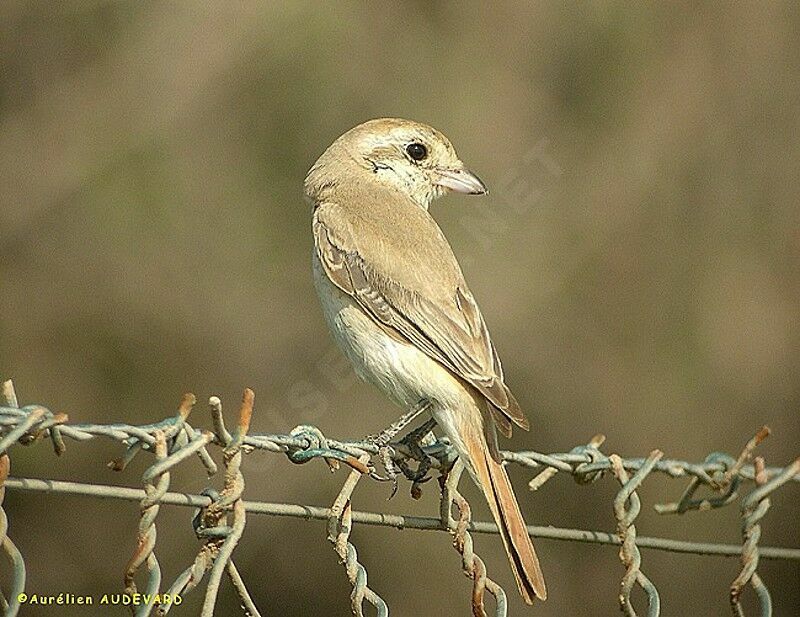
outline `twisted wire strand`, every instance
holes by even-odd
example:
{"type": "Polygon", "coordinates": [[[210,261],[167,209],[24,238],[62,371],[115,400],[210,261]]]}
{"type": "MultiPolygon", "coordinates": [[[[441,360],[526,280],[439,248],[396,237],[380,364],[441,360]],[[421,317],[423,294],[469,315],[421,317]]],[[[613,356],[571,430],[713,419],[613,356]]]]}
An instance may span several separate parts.
{"type": "MultiPolygon", "coordinates": [[[[363,601],[365,600],[375,607],[379,617],[388,617],[388,607],[384,600],[368,587],[366,568],[359,562],[356,548],[349,540],[352,529],[352,519],[351,496],[358,482],[363,474],[357,469],[352,469],[330,509],[328,519],[328,539],[332,543],[341,563],[345,565],[346,572],[353,589],[351,593],[351,610],[356,617],[363,617],[363,601]]],[[[365,453],[358,461],[363,465],[367,464],[369,458],[365,453]]]]}
{"type": "MultiPolygon", "coordinates": [[[[157,596],[161,580],[161,570],[154,551],[157,539],[157,534],[155,522],[160,508],[159,501],[168,490],[170,479],[170,472],[166,471],[145,482],[145,497],[141,503],[141,510],[137,541],[137,547],[126,568],[124,580],[125,586],[125,593],[132,596],[138,592],[135,576],[141,565],[145,562],[148,573],[148,582],[145,594],[151,597],[157,596]]],[[[163,460],[167,455],[167,446],[164,431],[156,431],[154,449],[157,460],[163,460]]],[[[146,602],[137,606],[131,606],[132,613],[137,617],[148,617],[152,610],[154,604],[146,602]]]]}
{"type": "Polygon", "coordinates": [[[660,599],[656,587],[641,570],[641,555],[636,541],[637,531],[634,522],[640,512],[641,504],[637,490],[663,454],[660,450],[654,450],[648,457],[645,464],[630,478],[623,466],[621,458],[613,453],[610,457],[613,472],[622,487],[614,499],[614,511],[617,522],[617,530],[621,541],[620,558],[627,570],[621,582],[619,600],[622,611],[630,617],[637,617],[630,598],[634,584],[638,584],[648,596],[648,617],[658,617],[660,613],[660,599]]]}
{"type": "Polygon", "coordinates": [[[463,462],[459,459],[445,477],[440,478],[442,487],[440,509],[442,524],[451,532],[454,547],[462,557],[462,569],[465,575],[473,581],[472,598],[472,612],[474,617],[486,617],[484,601],[485,591],[489,591],[495,599],[495,617],[507,617],[507,597],[501,586],[487,576],[487,570],[484,562],[474,551],[472,536],[468,530],[471,520],[471,509],[468,502],[457,490],[459,480],[464,470],[463,462]],[[459,511],[458,521],[452,515],[453,504],[459,511]]]}
{"type": "Polygon", "coordinates": [[[758,456],[755,460],[756,478],[756,487],[744,499],[741,506],[743,544],[742,549],[742,569],[730,587],[730,603],[734,617],[744,617],[744,611],[740,599],[745,586],[749,582],[756,593],[761,617],[771,617],[773,613],[772,600],[767,587],[757,572],[760,557],[759,542],[761,535],[761,521],[771,506],[769,495],[792,478],[794,474],[800,472],[800,458],[797,459],[781,473],[769,480],[764,470],[764,459],[758,456]]]}
{"type": "MultiPolygon", "coordinates": [[[[177,577],[166,593],[171,597],[184,596],[190,592],[198,585],[213,562],[213,552],[219,548],[211,539],[203,543],[192,564],[177,577]]],[[[201,526],[204,519],[207,521],[205,508],[197,511],[192,523],[198,538],[202,538],[201,526]]],[[[171,610],[173,603],[166,603],[159,606],[156,613],[162,617],[171,610]]],[[[218,497],[218,493],[213,490],[207,489],[202,494],[210,500],[205,507],[209,507],[214,498],[218,497]]],[[[213,528],[213,524],[208,528],[213,528]]]]}
{"type": "MultiPolygon", "coordinates": [[[[216,433],[205,432],[186,442],[182,449],[176,450],[173,454],[150,467],[145,473],[145,477],[151,477],[202,449],[216,438],[223,447],[224,485],[220,492],[208,488],[203,494],[210,500],[201,506],[194,516],[193,525],[197,537],[204,541],[192,565],[178,576],[168,592],[171,597],[186,595],[199,584],[208,571],[209,576],[200,617],[212,617],[215,607],[222,576],[226,572],[241,600],[245,614],[256,617],[260,615],[232,560],[232,554],[244,531],[246,519],[245,507],[242,498],[244,487],[244,478],[241,472],[242,444],[249,428],[253,410],[254,392],[246,388],[243,397],[236,431],[231,435],[224,427],[221,403],[217,397],[212,397],[209,402],[216,433]],[[229,513],[232,525],[227,525],[229,513]]],[[[174,604],[170,603],[159,606],[159,614],[166,615],[174,604]]]]}
{"type": "MultiPolygon", "coordinates": [[[[224,441],[223,460],[225,471],[224,486],[219,498],[210,505],[208,510],[223,513],[231,509],[232,524],[217,554],[210,573],[201,617],[212,617],[223,573],[235,571],[232,559],[233,551],[241,538],[245,527],[246,515],[242,496],[245,485],[244,477],[241,471],[242,452],[241,447],[250,425],[254,402],[254,392],[248,388],[244,393],[237,426],[233,436],[225,430],[220,406],[214,405],[215,401],[210,402],[218,433],[224,441]]],[[[234,580],[234,586],[246,610],[253,617],[259,617],[257,609],[253,612],[254,604],[243,585],[238,585],[234,580]]],[[[227,514],[223,514],[223,521],[227,524],[227,514]]]]}

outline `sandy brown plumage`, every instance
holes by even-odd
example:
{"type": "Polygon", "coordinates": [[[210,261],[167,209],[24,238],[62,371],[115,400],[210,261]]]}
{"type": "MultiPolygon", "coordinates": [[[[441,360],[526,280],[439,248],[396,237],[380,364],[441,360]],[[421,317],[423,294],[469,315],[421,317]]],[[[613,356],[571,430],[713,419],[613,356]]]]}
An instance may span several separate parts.
{"type": "Polygon", "coordinates": [[[504,380],[502,367],[483,317],[446,239],[426,208],[432,199],[444,191],[438,181],[452,189],[473,192],[478,180],[466,171],[446,138],[429,126],[395,119],[369,122],[349,132],[332,145],[309,172],[305,190],[314,205],[313,228],[318,289],[333,332],[361,375],[378,386],[403,406],[411,406],[419,397],[433,401],[433,414],[465,460],[467,467],[482,489],[499,528],[521,593],[526,602],[547,596],[541,570],[499,454],[495,429],[510,436],[512,423],[528,430],[528,422],[504,380]],[[409,142],[425,144],[428,166],[407,158],[403,150],[409,142]]]}

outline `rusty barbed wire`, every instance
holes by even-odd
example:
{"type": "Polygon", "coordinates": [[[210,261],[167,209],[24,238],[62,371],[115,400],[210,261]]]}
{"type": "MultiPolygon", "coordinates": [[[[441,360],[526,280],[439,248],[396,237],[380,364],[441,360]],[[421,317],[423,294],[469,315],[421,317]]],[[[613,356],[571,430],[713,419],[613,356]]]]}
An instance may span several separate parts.
{"type": "Polygon", "coordinates": [[[442,493],[440,507],[442,523],[450,532],[453,537],[453,545],[462,557],[462,569],[465,575],[473,581],[472,600],[473,617],[486,617],[484,601],[485,590],[488,590],[495,599],[496,610],[495,617],[507,617],[507,598],[501,586],[487,576],[487,570],[484,562],[474,551],[472,538],[468,530],[471,519],[471,509],[468,502],[457,490],[459,480],[464,470],[463,463],[458,459],[449,472],[439,477],[442,493]],[[459,520],[453,519],[451,508],[455,505],[459,512],[459,520]]]}
{"type": "Polygon", "coordinates": [[[622,611],[629,617],[637,617],[630,598],[634,584],[638,584],[648,596],[648,617],[657,617],[660,613],[660,598],[655,586],[641,570],[641,554],[636,542],[636,529],[634,522],[642,508],[637,490],[663,454],[660,450],[654,450],[647,458],[645,464],[630,478],[624,468],[620,457],[614,453],[610,456],[612,471],[622,486],[614,501],[614,511],[617,522],[617,531],[621,541],[620,558],[626,568],[626,573],[621,582],[619,601],[622,611]]]}
{"type": "MultiPolygon", "coordinates": [[[[328,439],[316,426],[298,426],[287,435],[247,434],[253,409],[253,392],[246,389],[233,435],[225,427],[220,399],[212,397],[209,402],[213,430],[194,429],[187,421],[196,400],[192,394],[184,395],[175,415],[147,425],[69,423],[69,417],[35,404],[20,408],[11,381],[3,383],[4,406],[0,407],[0,543],[13,568],[8,599],[0,593],[3,615],[16,615],[25,583],[25,566],[21,555],[7,536],[7,519],[1,503],[6,489],[114,498],[139,502],[140,514],[136,548],[124,571],[124,586],[127,594],[138,594],[135,579],[143,564],[147,573],[144,596],[155,597],[157,601],[133,607],[134,615],[167,614],[177,603],[170,601],[192,591],[209,572],[201,616],[212,616],[223,573],[231,581],[246,615],[260,615],[231,556],[244,531],[247,512],[327,521],[329,537],[353,587],[350,604],[354,615],[361,616],[365,599],[381,617],[390,613],[385,601],[367,585],[367,572],[349,538],[353,524],[449,531],[462,558],[462,570],[472,581],[472,607],[474,616],[485,617],[484,596],[486,589],[495,597],[495,617],[505,617],[507,601],[504,590],[487,576],[485,564],[473,551],[471,533],[499,533],[494,523],[472,521],[469,504],[456,489],[462,469],[446,439],[435,441],[430,433],[418,443],[407,438],[389,444],[328,439]],[[8,477],[8,448],[15,444],[30,445],[48,437],[57,456],[65,452],[65,438],[80,442],[102,437],[123,443],[126,451],[108,466],[120,472],[143,450],[156,456],[143,475],[144,489],[52,480],[8,477]],[[283,454],[298,465],[321,457],[333,472],[342,463],[351,470],[332,508],[243,500],[244,480],[241,470],[242,456],[257,450],[283,454]],[[398,469],[412,481],[412,495],[417,496],[430,470],[440,473],[441,496],[439,517],[407,516],[358,511],[352,508],[352,492],[364,474],[382,480],[372,461],[383,466],[392,480],[398,469]],[[192,524],[201,545],[193,562],[164,593],[160,590],[161,574],[156,554],[156,515],[163,504],[195,507],[192,524]],[[207,447],[221,447],[224,477],[222,490],[209,488],[196,495],[168,491],[170,469],[189,458],[197,457],[210,477],[218,471],[207,447]],[[407,462],[419,462],[415,470],[407,462]]],[[[503,452],[504,460],[538,472],[528,486],[537,491],[558,474],[567,473],[581,484],[589,484],[612,472],[621,485],[614,504],[617,533],[529,526],[529,533],[542,538],[617,545],[626,571],[621,584],[620,605],[626,614],[635,615],[629,596],[636,583],[648,596],[648,616],[659,616],[660,600],[656,587],[641,571],[641,548],[711,555],[741,556],[743,567],[730,589],[730,603],[735,615],[743,617],[738,599],[745,585],[750,584],[758,596],[762,617],[772,615],[769,592],[756,571],[759,559],[800,559],[800,548],[759,547],[761,521],[769,506],[768,495],[788,482],[800,482],[800,458],[787,468],[766,468],[760,458],[750,465],[755,448],[770,433],[764,426],[736,458],[715,452],[699,464],[664,458],[656,451],[646,458],[622,458],[599,451],[605,437],[598,435],[567,453],[503,452]],[[722,507],[736,501],[744,481],[755,481],[756,487],[742,501],[743,545],[704,543],[640,536],[634,524],[641,507],[637,490],[646,477],[655,471],[673,478],[689,477],[689,484],[678,501],[654,506],[661,514],[680,514],[722,507]],[[701,487],[711,492],[708,497],[694,497],[701,487]]]]}
{"type": "MultiPolygon", "coordinates": [[[[330,514],[328,518],[328,539],[333,544],[341,563],[345,565],[347,575],[353,588],[351,595],[351,608],[354,615],[358,617],[363,617],[363,601],[366,600],[376,608],[379,617],[388,617],[388,607],[383,599],[367,586],[367,569],[359,562],[356,548],[349,540],[352,527],[352,518],[351,497],[354,490],[363,473],[354,467],[349,474],[343,486],[330,509],[330,514]]],[[[359,460],[365,467],[369,459],[365,454],[359,460]]]]}
{"type": "MultiPolygon", "coordinates": [[[[161,580],[161,569],[154,551],[157,538],[155,520],[160,508],[159,500],[168,490],[170,479],[169,471],[164,471],[153,479],[145,481],[145,490],[146,496],[141,503],[141,512],[137,541],[137,547],[127,566],[124,579],[125,585],[125,593],[132,595],[138,593],[135,576],[140,566],[145,562],[149,577],[145,593],[154,597],[158,592],[161,580]]],[[[160,462],[167,457],[167,445],[163,431],[157,430],[155,434],[154,450],[157,461],[160,462]]],[[[136,607],[131,607],[133,614],[137,617],[148,617],[152,609],[152,604],[147,603],[136,607]]]]}
{"type": "MultiPolygon", "coordinates": [[[[243,395],[237,427],[232,436],[224,426],[221,401],[216,397],[212,397],[209,402],[215,429],[215,433],[203,432],[201,438],[189,442],[172,456],[177,461],[188,458],[193,451],[202,449],[216,437],[223,450],[223,459],[225,470],[224,486],[221,492],[208,488],[204,493],[211,501],[198,510],[193,519],[193,526],[196,536],[204,542],[192,565],[179,575],[167,593],[172,598],[184,595],[196,587],[208,571],[209,577],[200,617],[212,617],[223,573],[227,573],[240,598],[244,612],[250,617],[261,617],[236,568],[232,558],[233,552],[244,531],[246,515],[242,498],[244,487],[244,478],[240,469],[242,457],[242,444],[250,425],[254,401],[254,392],[247,388],[243,395]],[[227,525],[229,513],[232,519],[231,526],[227,525]]],[[[145,474],[146,478],[163,472],[161,468],[168,468],[169,461],[163,460],[152,466],[145,474]]],[[[160,605],[159,614],[166,615],[173,606],[172,602],[160,605]]]]}
{"type": "Polygon", "coordinates": [[[764,458],[757,457],[755,463],[756,475],[755,479],[756,487],[744,499],[741,506],[743,543],[742,550],[742,570],[730,587],[730,603],[735,617],[744,617],[744,611],[740,602],[740,595],[749,581],[757,596],[761,615],[771,617],[772,613],[772,603],[769,591],[757,571],[760,556],[758,542],[761,536],[761,521],[771,506],[769,495],[789,480],[800,471],[800,458],[797,459],[780,474],[768,481],[764,469],[764,458]]]}

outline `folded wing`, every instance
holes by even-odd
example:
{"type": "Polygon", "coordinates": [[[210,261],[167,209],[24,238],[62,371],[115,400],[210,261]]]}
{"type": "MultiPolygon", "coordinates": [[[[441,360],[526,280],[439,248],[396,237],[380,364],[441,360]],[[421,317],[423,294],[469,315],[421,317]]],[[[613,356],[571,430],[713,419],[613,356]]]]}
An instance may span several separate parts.
{"type": "MultiPolygon", "coordinates": [[[[398,282],[397,276],[389,276],[378,259],[370,260],[358,246],[348,223],[336,216],[334,207],[316,211],[314,218],[315,249],[327,275],[336,286],[354,298],[373,319],[392,333],[408,341],[471,385],[491,403],[488,407],[495,424],[507,436],[511,434],[511,422],[527,430],[529,425],[517,402],[504,382],[501,364],[480,311],[463,278],[455,282],[445,295],[425,293],[425,288],[412,289],[398,282]]],[[[419,268],[437,267],[421,261],[419,268]]]]}

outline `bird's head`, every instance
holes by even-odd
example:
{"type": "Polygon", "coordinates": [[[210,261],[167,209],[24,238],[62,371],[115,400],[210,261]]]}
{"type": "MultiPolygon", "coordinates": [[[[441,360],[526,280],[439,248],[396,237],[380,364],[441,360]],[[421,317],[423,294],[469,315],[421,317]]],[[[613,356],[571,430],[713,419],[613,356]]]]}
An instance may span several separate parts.
{"type": "Polygon", "coordinates": [[[483,194],[488,191],[482,181],[465,167],[449,140],[441,133],[428,125],[403,119],[386,118],[368,121],[346,132],[331,145],[310,170],[305,182],[306,194],[313,199],[319,199],[324,190],[348,179],[361,182],[375,182],[401,190],[422,208],[427,209],[433,199],[449,191],[470,194],[483,194]]]}

